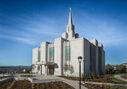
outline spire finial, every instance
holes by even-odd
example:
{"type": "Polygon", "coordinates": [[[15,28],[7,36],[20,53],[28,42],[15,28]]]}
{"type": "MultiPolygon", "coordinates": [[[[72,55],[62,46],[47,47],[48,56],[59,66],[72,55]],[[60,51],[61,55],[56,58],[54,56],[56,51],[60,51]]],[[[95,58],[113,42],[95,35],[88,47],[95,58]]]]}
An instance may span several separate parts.
{"type": "Polygon", "coordinates": [[[72,24],[72,18],[71,9],[70,7],[70,11],[69,20],[69,24],[72,24]]]}

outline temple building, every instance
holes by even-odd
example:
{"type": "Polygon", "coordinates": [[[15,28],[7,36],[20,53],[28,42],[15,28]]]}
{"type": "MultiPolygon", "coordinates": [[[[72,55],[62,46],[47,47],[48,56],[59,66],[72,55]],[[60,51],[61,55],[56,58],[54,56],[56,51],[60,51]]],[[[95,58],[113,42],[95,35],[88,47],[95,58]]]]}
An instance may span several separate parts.
{"type": "Polygon", "coordinates": [[[66,30],[67,31],[62,34],[62,37],[56,38],[53,43],[47,42],[43,42],[40,44],[40,48],[33,48],[32,61],[32,72],[37,74],[44,75],[61,75],[78,76],[79,74],[79,67],[78,56],[82,56],[83,59],[81,63],[81,72],[86,74],[89,75],[94,72],[95,73],[98,75],[100,74],[104,74],[105,70],[105,52],[103,48],[103,45],[98,43],[99,42],[95,39],[91,40],[87,40],[87,39],[83,37],[79,37],[79,33],[75,33],[75,28],[72,22],[72,16],[71,9],[70,7],[69,19],[68,26],[67,24],[66,30]]]}

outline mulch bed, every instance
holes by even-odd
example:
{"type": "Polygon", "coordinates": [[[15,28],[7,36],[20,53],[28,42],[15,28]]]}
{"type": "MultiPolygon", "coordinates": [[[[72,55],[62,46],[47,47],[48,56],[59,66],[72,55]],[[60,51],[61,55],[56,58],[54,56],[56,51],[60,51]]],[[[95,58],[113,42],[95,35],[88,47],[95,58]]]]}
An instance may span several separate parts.
{"type": "Polygon", "coordinates": [[[7,89],[9,85],[10,86],[12,82],[13,81],[8,81],[10,82],[7,82],[0,84],[0,89],[7,89]]]}
{"type": "Polygon", "coordinates": [[[73,87],[65,83],[61,82],[53,82],[49,83],[44,83],[34,84],[34,89],[75,89],[73,87]]]}
{"type": "Polygon", "coordinates": [[[32,85],[30,81],[26,80],[19,80],[21,81],[16,81],[12,87],[11,89],[32,89],[32,85]]]}
{"type": "Polygon", "coordinates": [[[98,82],[111,83],[112,83],[112,81],[109,75],[99,75],[101,76],[96,76],[94,79],[92,78],[85,79],[85,81],[98,82]]]}
{"type": "MultiPolygon", "coordinates": [[[[26,80],[19,80],[18,82],[17,80],[11,88],[12,89],[75,89],[73,87],[65,83],[61,82],[57,82],[43,83],[32,84],[30,81],[26,80]]],[[[3,84],[0,84],[0,89],[7,89],[7,87],[11,85],[12,82],[7,82],[3,84]]]]}
{"type": "MultiPolygon", "coordinates": [[[[110,77],[110,75],[100,75],[98,76],[94,77],[96,78],[88,78],[84,80],[85,81],[98,82],[111,83],[112,83],[112,81],[110,77]]],[[[72,80],[79,80],[79,78],[78,77],[64,76],[58,76],[60,77],[72,80]]],[[[81,80],[83,81],[83,79],[81,80]]]]}

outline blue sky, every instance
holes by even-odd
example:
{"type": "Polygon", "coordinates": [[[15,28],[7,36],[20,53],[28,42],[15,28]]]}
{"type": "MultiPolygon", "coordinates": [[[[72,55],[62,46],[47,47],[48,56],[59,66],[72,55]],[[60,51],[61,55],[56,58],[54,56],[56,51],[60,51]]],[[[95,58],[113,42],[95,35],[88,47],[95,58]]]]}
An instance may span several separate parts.
{"type": "Polygon", "coordinates": [[[99,42],[100,43],[104,44],[104,48],[106,53],[106,63],[115,64],[120,64],[126,62],[127,62],[127,54],[126,56],[127,50],[127,2],[124,0],[105,0],[107,1],[101,0],[67,0],[61,0],[57,1],[53,0],[47,1],[49,0],[0,0],[0,65],[31,65],[32,61],[32,48],[37,47],[39,47],[41,42],[44,41],[48,41],[53,42],[54,38],[61,37],[61,34],[66,31],[66,26],[68,23],[69,10],[70,6],[72,9],[72,13],[73,23],[75,26],[75,31],[78,32],[80,37],[84,37],[90,40],[91,39],[96,38],[99,42]]]}

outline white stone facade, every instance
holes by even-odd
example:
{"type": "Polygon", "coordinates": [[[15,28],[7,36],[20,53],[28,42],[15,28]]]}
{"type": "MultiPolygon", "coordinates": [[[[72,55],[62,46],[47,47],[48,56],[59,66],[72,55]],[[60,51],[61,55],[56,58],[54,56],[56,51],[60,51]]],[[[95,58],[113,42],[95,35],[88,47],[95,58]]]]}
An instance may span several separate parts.
{"type": "Polygon", "coordinates": [[[75,33],[75,31],[74,26],[72,22],[71,10],[70,8],[69,20],[69,24],[67,25],[66,32],[63,33],[61,37],[54,40],[54,43],[47,42],[43,42],[41,43],[40,48],[33,48],[33,53],[32,66],[33,64],[32,71],[33,73],[49,75],[61,75],[78,76],[79,74],[79,67],[78,56],[82,56],[83,58],[83,60],[81,66],[81,72],[86,74],[89,75],[93,72],[97,74],[104,74],[105,70],[105,52],[102,44],[98,44],[98,42],[96,39],[90,40],[88,40],[82,37],[80,39],[78,33],[75,33]]]}

